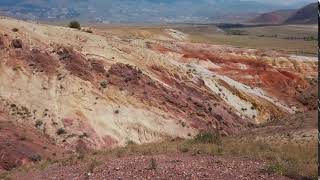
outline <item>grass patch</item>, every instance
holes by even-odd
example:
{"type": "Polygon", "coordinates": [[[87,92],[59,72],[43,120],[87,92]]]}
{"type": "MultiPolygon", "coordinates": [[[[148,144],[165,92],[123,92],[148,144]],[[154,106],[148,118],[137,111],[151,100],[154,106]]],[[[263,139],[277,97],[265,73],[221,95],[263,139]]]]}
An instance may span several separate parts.
{"type": "Polygon", "coordinates": [[[156,170],[157,168],[157,163],[155,159],[153,157],[150,161],[149,170],[156,170]]]}
{"type": "Polygon", "coordinates": [[[301,55],[309,56],[313,56],[313,57],[317,55],[317,45],[316,41],[306,41],[304,37],[317,37],[317,30],[313,28],[308,26],[296,27],[294,28],[290,26],[276,26],[244,28],[237,29],[237,28],[228,29],[226,33],[213,30],[217,27],[212,26],[210,32],[206,29],[184,28],[180,28],[181,31],[189,34],[190,41],[197,43],[205,43],[223,45],[229,45],[242,48],[251,48],[265,50],[270,50],[270,46],[274,50],[283,51],[287,53],[301,55]],[[298,37],[295,39],[290,39],[287,37],[298,37]]]}
{"type": "Polygon", "coordinates": [[[201,133],[197,134],[193,140],[193,142],[198,143],[207,143],[212,144],[210,143],[215,144],[221,144],[221,139],[219,134],[210,132],[203,132],[205,133],[201,133]]]}
{"type": "MultiPolygon", "coordinates": [[[[275,173],[296,179],[317,179],[317,147],[316,142],[303,145],[299,145],[288,142],[280,144],[273,144],[266,141],[260,141],[253,138],[247,137],[242,138],[238,137],[220,137],[213,133],[202,133],[189,140],[178,139],[159,143],[153,143],[140,145],[129,143],[129,145],[112,149],[96,151],[85,155],[81,155],[81,159],[78,155],[71,155],[69,158],[57,161],[42,161],[37,165],[33,167],[33,169],[38,168],[44,169],[53,163],[57,163],[61,166],[76,166],[81,163],[92,162],[88,164],[88,172],[92,172],[99,164],[94,159],[115,158],[127,157],[133,155],[138,156],[142,155],[147,156],[152,156],[162,154],[173,155],[179,153],[187,153],[191,155],[197,155],[202,154],[218,156],[235,157],[239,157],[263,160],[268,163],[264,170],[268,173],[275,173]]],[[[157,163],[151,159],[149,164],[150,169],[156,169],[157,163]]]]}

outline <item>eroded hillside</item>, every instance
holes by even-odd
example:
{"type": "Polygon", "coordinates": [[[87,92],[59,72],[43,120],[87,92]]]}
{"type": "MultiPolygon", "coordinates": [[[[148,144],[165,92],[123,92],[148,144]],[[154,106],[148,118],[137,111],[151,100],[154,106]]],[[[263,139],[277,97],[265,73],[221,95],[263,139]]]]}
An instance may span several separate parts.
{"type": "Polygon", "coordinates": [[[54,142],[70,150],[78,150],[97,149],[122,145],[132,141],[138,143],[152,142],[174,137],[189,138],[201,131],[214,130],[225,136],[238,133],[254,124],[259,124],[299,112],[316,109],[317,82],[317,63],[315,58],[294,56],[272,51],[247,50],[224,46],[189,43],[187,35],[171,29],[165,30],[166,38],[123,38],[105,33],[89,33],[67,28],[32,23],[3,18],[0,21],[0,93],[1,115],[18,124],[36,128],[54,142]]]}

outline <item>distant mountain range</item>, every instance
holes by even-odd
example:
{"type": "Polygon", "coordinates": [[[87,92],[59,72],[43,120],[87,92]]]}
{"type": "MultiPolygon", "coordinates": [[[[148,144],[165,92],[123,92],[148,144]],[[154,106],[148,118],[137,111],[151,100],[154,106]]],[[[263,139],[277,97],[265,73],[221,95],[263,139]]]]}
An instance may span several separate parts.
{"type": "Polygon", "coordinates": [[[295,14],[297,10],[280,10],[271,12],[267,13],[264,13],[249,21],[250,23],[265,24],[279,24],[284,23],[287,19],[295,14]]]}
{"type": "Polygon", "coordinates": [[[267,13],[264,13],[249,21],[250,23],[263,24],[314,24],[318,23],[318,3],[312,3],[299,9],[291,10],[293,9],[287,10],[280,10],[267,13]]]}
{"type": "Polygon", "coordinates": [[[318,23],[318,3],[312,3],[300,9],[292,16],[287,19],[285,23],[296,24],[314,24],[318,23]]]}
{"type": "Polygon", "coordinates": [[[290,8],[298,6],[298,4],[282,5],[262,1],[244,0],[123,0],[119,1],[109,0],[28,0],[0,0],[0,12],[10,16],[12,16],[23,19],[42,20],[64,20],[75,19],[85,21],[106,22],[104,23],[113,22],[117,23],[126,22],[137,22],[141,23],[146,22],[210,22],[218,20],[221,21],[225,21],[222,17],[226,16],[228,21],[234,17],[238,19],[237,15],[239,14],[243,15],[244,13],[248,15],[254,13],[260,13],[285,8],[290,8]]]}

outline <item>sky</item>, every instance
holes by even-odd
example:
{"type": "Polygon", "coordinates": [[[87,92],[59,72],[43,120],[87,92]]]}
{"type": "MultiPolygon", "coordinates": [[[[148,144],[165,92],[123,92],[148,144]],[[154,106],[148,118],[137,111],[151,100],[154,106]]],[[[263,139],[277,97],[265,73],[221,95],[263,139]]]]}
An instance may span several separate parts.
{"type": "Polygon", "coordinates": [[[253,0],[259,2],[263,2],[267,3],[265,2],[276,4],[282,4],[286,5],[289,4],[293,4],[298,3],[298,4],[302,3],[300,4],[304,3],[305,4],[309,3],[318,2],[314,0],[253,0]]]}

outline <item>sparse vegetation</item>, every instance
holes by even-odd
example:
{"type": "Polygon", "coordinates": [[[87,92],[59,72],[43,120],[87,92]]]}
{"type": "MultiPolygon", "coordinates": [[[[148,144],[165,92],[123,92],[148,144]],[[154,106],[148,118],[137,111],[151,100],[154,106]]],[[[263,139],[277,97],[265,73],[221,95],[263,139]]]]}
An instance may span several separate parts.
{"type": "Polygon", "coordinates": [[[239,35],[237,36],[243,35],[247,35],[249,34],[244,31],[240,30],[228,30],[227,33],[227,35],[239,35]]]}
{"type": "Polygon", "coordinates": [[[79,22],[77,21],[71,21],[68,25],[69,28],[79,29],[80,31],[81,27],[81,26],[79,22]]]}
{"type": "Polygon", "coordinates": [[[105,89],[106,87],[107,89],[108,82],[106,81],[102,81],[100,84],[101,87],[105,89]]]}
{"type": "Polygon", "coordinates": [[[66,132],[64,128],[59,128],[56,133],[57,135],[61,135],[66,134],[66,132]]]}
{"type": "Polygon", "coordinates": [[[88,166],[88,171],[89,173],[93,173],[95,168],[101,164],[101,162],[100,162],[95,159],[91,160],[90,164],[88,166]]]}
{"type": "Polygon", "coordinates": [[[79,135],[79,138],[86,138],[90,136],[85,132],[81,135],[79,135]]]}
{"type": "MultiPolygon", "coordinates": [[[[40,128],[45,134],[54,139],[52,142],[61,144],[61,140],[71,147],[78,145],[85,150],[75,152],[76,158],[71,158],[67,160],[77,165],[81,162],[81,168],[86,171],[93,173],[98,164],[96,160],[108,156],[115,157],[148,155],[144,169],[148,167],[150,158],[150,170],[162,169],[163,158],[159,160],[151,159],[152,155],[166,154],[173,155],[177,154],[182,156],[203,154],[207,155],[235,157],[245,157],[249,159],[256,159],[268,162],[265,168],[265,172],[282,174],[294,178],[303,178],[314,179],[316,176],[317,155],[316,148],[309,144],[301,146],[297,145],[295,142],[300,132],[290,126],[289,130],[293,129],[298,133],[294,134],[285,132],[281,134],[281,138],[290,139],[286,143],[270,141],[269,134],[267,140],[266,136],[260,137],[244,137],[242,133],[238,136],[222,137],[222,136],[235,134],[240,131],[247,128],[255,132],[259,131],[260,126],[243,123],[250,116],[255,120],[257,114],[262,119],[267,118],[269,114],[274,115],[273,119],[277,119],[287,113],[271,105],[278,101],[258,102],[259,98],[266,98],[267,94],[255,96],[258,93],[247,93],[250,89],[243,89],[243,86],[237,85],[235,81],[241,81],[241,83],[255,86],[255,82],[250,81],[256,81],[260,76],[254,79],[250,77],[243,79],[237,78],[238,71],[225,69],[212,73],[218,74],[215,79],[210,79],[210,73],[198,67],[196,63],[200,63],[199,66],[208,66],[199,59],[208,59],[208,63],[219,64],[223,67],[223,58],[219,58],[213,51],[207,51],[205,46],[198,52],[195,46],[193,53],[193,45],[190,50],[188,45],[179,47],[181,50],[176,51],[174,42],[170,45],[163,41],[161,43],[153,45],[152,50],[148,50],[149,54],[126,55],[130,60],[136,57],[138,61],[129,61],[137,64],[139,59],[149,58],[150,52],[152,56],[157,57],[157,51],[161,51],[163,54],[170,50],[170,56],[158,56],[165,58],[171,58],[171,54],[176,54],[181,53],[181,63],[190,62],[199,72],[191,76],[187,76],[184,72],[188,69],[183,65],[179,65],[178,72],[174,66],[179,64],[173,63],[166,63],[165,60],[157,63],[157,59],[150,59],[156,63],[168,66],[168,72],[164,72],[165,67],[163,67],[163,73],[149,72],[150,68],[144,71],[145,73],[139,76],[135,71],[128,71],[120,66],[120,68],[114,68],[114,62],[110,63],[105,63],[102,59],[111,57],[96,57],[101,51],[96,51],[76,52],[81,49],[86,48],[85,43],[93,43],[88,39],[82,36],[76,39],[82,43],[77,46],[74,54],[70,52],[73,58],[69,58],[65,61],[57,61],[57,67],[52,69],[52,75],[49,70],[51,69],[44,69],[50,77],[59,72],[65,72],[66,81],[60,81],[57,86],[61,83],[68,86],[69,78],[75,74],[63,70],[63,63],[67,64],[74,60],[79,66],[74,68],[80,71],[82,67],[88,70],[94,69],[92,64],[101,61],[103,73],[93,71],[87,75],[91,76],[88,81],[96,85],[90,92],[83,89],[86,84],[76,82],[74,89],[81,90],[86,93],[86,97],[91,97],[91,101],[84,106],[76,106],[82,99],[77,99],[65,100],[72,106],[62,112],[52,109],[46,109],[43,113],[38,107],[31,103],[27,102],[22,102],[21,99],[8,99],[4,107],[7,112],[15,116],[13,120],[18,119],[16,123],[20,123],[20,117],[24,119],[23,123],[40,128]],[[115,101],[121,100],[119,105],[107,110],[112,119],[116,120],[128,113],[126,108],[122,107],[121,102],[127,101],[126,96],[128,99],[128,103],[132,105],[137,105],[147,111],[152,107],[150,112],[147,117],[142,117],[141,110],[133,108],[134,114],[140,122],[137,124],[132,123],[127,127],[123,127],[116,122],[110,121],[111,124],[96,123],[106,130],[100,132],[94,124],[87,123],[86,119],[94,118],[89,115],[95,115],[96,110],[103,108],[106,94],[95,90],[99,89],[101,91],[108,87],[108,95],[114,91],[125,89],[121,94],[121,98],[116,98],[115,101]],[[242,114],[237,112],[232,112],[238,107],[233,104],[240,105],[242,101],[255,100],[258,104],[251,104],[246,108],[240,109],[244,112],[249,110],[246,117],[242,118],[242,114]],[[112,149],[105,149],[92,153],[88,152],[90,148],[112,146],[127,140],[125,137],[129,137],[125,147],[119,147],[112,149]],[[232,73],[233,82],[229,82],[224,85],[218,80],[222,78],[218,73],[226,73],[226,77],[232,73]],[[165,138],[170,140],[165,142],[139,145],[134,142],[130,138],[140,143],[165,138]],[[190,139],[169,139],[173,134],[188,135],[190,139]],[[23,104],[29,108],[34,108],[38,109],[38,113],[32,113],[33,117],[29,118],[30,113],[28,109],[24,107],[19,107],[23,104]],[[225,101],[229,95],[229,89],[236,96],[240,96],[241,100],[229,97],[229,101],[225,101]],[[209,132],[201,132],[193,138],[191,137],[195,131],[201,129],[205,129],[209,132]],[[211,90],[217,90],[222,99],[211,93],[211,90]],[[214,82],[221,83],[221,87],[214,88],[214,82]],[[106,75],[104,66],[111,67],[106,75]],[[82,62],[76,60],[82,56],[86,56],[82,62]],[[109,76],[110,72],[110,78],[98,80],[103,76],[109,76]],[[119,128],[119,131],[111,132],[114,127],[119,128]],[[87,131],[90,135],[90,139],[78,139],[88,137],[87,131]],[[164,124],[162,122],[169,118],[171,120],[164,124]],[[250,111],[256,109],[262,110],[260,112],[250,111]],[[214,129],[218,129],[222,135],[214,131],[214,129]],[[13,102],[22,104],[21,105],[9,104],[13,102]],[[156,166],[161,162],[161,168],[156,166]],[[119,137],[112,137],[118,133],[119,137]],[[234,90],[230,85],[234,84],[234,90]],[[264,141],[258,140],[258,138],[264,139],[264,141]],[[228,92],[223,93],[227,88],[228,92]],[[135,97],[128,97],[135,94],[135,97]],[[93,103],[98,105],[93,107],[93,103]],[[179,133],[174,131],[179,129],[179,133]],[[86,154],[76,154],[77,152],[86,154]],[[225,86],[229,83],[230,87],[225,86]],[[45,118],[41,119],[42,114],[45,118]],[[149,79],[157,79],[153,81],[149,79]],[[140,129],[139,125],[143,125],[140,129]],[[107,129],[111,127],[111,131],[107,129]],[[97,134],[93,133],[97,130],[97,134]]],[[[250,64],[250,67],[244,64],[237,64],[243,71],[253,74],[257,65],[257,71],[262,72],[265,66],[259,63],[272,63],[272,57],[278,57],[277,53],[269,55],[263,51],[251,51],[261,57],[270,58],[266,60],[262,59],[256,64],[253,57],[243,58],[239,58],[241,62],[250,64]]],[[[59,154],[55,157],[60,159],[60,151],[55,150],[56,147],[51,146],[50,141],[42,141],[41,136],[27,133],[28,140],[20,143],[25,144],[29,143],[32,145],[39,142],[43,143],[37,149],[43,150],[42,147],[47,149],[45,153],[52,153],[51,149],[59,154]]],[[[40,56],[39,59],[31,64],[31,60],[26,59],[26,63],[18,63],[23,65],[27,64],[27,68],[42,66],[39,62],[43,59],[40,56]]],[[[35,162],[42,161],[41,155],[31,155],[35,152],[31,151],[26,157],[35,162]]],[[[131,46],[123,46],[114,42],[110,42],[114,47],[127,48],[133,53],[131,46]]],[[[129,62],[121,58],[121,51],[114,51],[113,55],[120,58],[116,61],[129,62]]],[[[27,41],[23,41],[24,51],[15,50],[21,54],[28,50],[29,45],[27,41]]],[[[287,65],[285,58],[280,58],[279,65],[277,61],[275,66],[287,65]]],[[[236,54],[247,56],[246,50],[238,49],[236,54]]],[[[290,77],[295,78],[294,74],[282,72],[278,71],[286,77],[290,77]]],[[[106,50],[109,46],[99,43],[98,47],[106,50]]],[[[42,48],[45,55],[52,55],[57,53],[47,51],[42,48]]],[[[45,101],[38,104],[50,104],[51,99],[45,98],[45,101]]],[[[234,54],[231,58],[233,64],[239,56],[234,54]]],[[[45,86],[49,92],[51,87],[46,85],[48,83],[35,83],[45,86]]],[[[300,103],[291,102],[299,106],[295,109],[304,109],[300,103]]],[[[225,48],[227,53],[232,54],[233,48],[225,48]]],[[[307,136],[312,136],[309,132],[304,135],[300,134],[305,140],[307,136]]],[[[18,140],[21,133],[16,133],[14,140],[18,140]]],[[[303,91],[303,87],[297,84],[297,90],[303,91]]],[[[59,162],[64,162],[64,160],[60,160],[57,164],[62,166],[67,165],[59,162]]],[[[65,157],[65,149],[62,149],[61,156],[65,157]]],[[[216,71],[212,64],[208,70],[216,71]]],[[[26,140],[26,136],[21,135],[20,140],[26,140]]],[[[57,93],[68,94],[70,89],[64,93],[60,91],[57,93]]],[[[8,149],[15,147],[11,142],[8,149]]],[[[261,38],[269,39],[269,36],[261,36],[261,38]]],[[[49,49],[55,51],[54,44],[49,49]]],[[[279,127],[275,127],[272,131],[278,131],[279,127]]],[[[105,36],[100,40],[105,43],[105,36]]],[[[85,33],[79,31],[77,32],[85,36],[85,33]]],[[[80,72],[82,77],[87,74],[80,72]]],[[[20,88],[26,88],[23,83],[20,88]]],[[[272,83],[279,82],[271,79],[272,83]]],[[[140,63],[142,69],[146,67],[140,63]]],[[[126,44],[126,41],[121,41],[122,44],[126,44]]],[[[299,128],[305,124],[297,125],[299,128]]],[[[18,57],[13,59],[18,62],[18,57]]],[[[29,58],[28,52],[25,58],[29,58]]],[[[252,90],[259,92],[257,88],[252,90]]],[[[49,68],[44,64],[44,68],[49,68]]],[[[195,71],[195,69],[190,69],[190,71],[195,71]]],[[[62,76],[57,79],[62,80],[62,76]]],[[[20,89],[23,93],[25,89],[20,89]]],[[[32,98],[37,98],[37,96],[32,96],[32,98]]],[[[111,104],[117,104],[116,101],[111,104]]],[[[30,57],[33,56],[32,51],[30,57]]],[[[5,99],[9,98],[5,95],[5,99]]],[[[26,131],[18,131],[25,133],[26,131]]],[[[286,101],[284,106],[287,106],[286,101]]],[[[256,38],[256,36],[249,36],[256,38]]],[[[68,42],[66,41],[63,46],[68,42]]]]}
{"type": "Polygon", "coordinates": [[[12,47],[16,48],[17,49],[21,49],[22,47],[22,41],[19,39],[16,39],[12,40],[12,44],[11,42],[12,47]]]}
{"type": "MultiPolygon", "coordinates": [[[[210,43],[214,44],[229,45],[245,48],[266,49],[270,49],[271,46],[276,50],[283,51],[289,53],[295,53],[299,55],[314,56],[316,55],[317,43],[315,43],[317,38],[317,33],[316,28],[312,28],[308,26],[302,26],[298,28],[293,28],[284,24],[283,26],[252,27],[244,28],[240,28],[236,26],[228,27],[227,33],[216,31],[207,32],[205,28],[203,30],[199,30],[195,31],[194,28],[188,27],[180,28],[181,31],[189,34],[192,42],[210,43]],[[288,39],[285,37],[297,37],[293,39],[288,39]]],[[[215,29],[218,27],[211,25],[213,26],[207,26],[211,29],[215,29]]]]}
{"type": "Polygon", "coordinates": [[[12,31],[14,32],[18,32],[20,30],[17,28],[13,28],[12,31]]]}
{"type": "Polygon", "coordinates": [[[19,140],[22,141],[28,140],[27,139],[26,135],[23,134],[19,136],[19,140]]]}
{"type": "Polygon", "coordinates": [[[186,126],[186,122],[182,122],[181,124],[183,128],[184,127],[186,126]]]}
{"type": "Polygon", "coordinates": [[[205,132],[197,134],[193,140],[192,141],[192,142],[197,143],[205,143],[216,144],[220,144],[221,142],[220,134],[219,136],[217,133],[209,132],[205,132]]]}
{"type": "Polygon", "coordinates": [[[127,146],[134,145],[136,144],[134,141],[130,140],[129,139],[126,143],[127,146]]]}
{"type": "Polygon", "coordinates": [[[34,162],[37,162],[42,160],[42,159],[41,155],[37,154],[33,154],[35,155],[30,156],[30,160],[34,162]]]}
{"type": "Polygon", "coordinates": [[[150,161],[149,170],[156,170],[157,168],[157,164],[155,159],[153,157],[150,161]]]}
{"type": "MultiPolygon", "coordinates": [[[[78,156],[71,156],[64,160],[58,162],[62,166],[74,165],[83,162],[89,161],[88,172],[92,172],[101,163],[94,160],[101,156],[106,157],[122,157],[134,155],[140,155],[149,156],[163,154],[172,154],[180,152],[194,154],[194,155],[201,154],[242,157],[265,160],[267,164],[264,170],[268,173],[275,173],[284,175],[296,179],[317,179],[317,149],[316,142],[302,146],[290,142],[279,144],[274,144],[270,142],[253,140],[255,139],[248,137],[244,138],[234,137],[222,137],[219,144],[211,143],[215,141],[216,137],[215,133],[201,133],[193,139],[189,140],[178,139],[160,143],[154,143],[139,145],[135,144],[125,147],[121,147],[106,150],[96,151],[79,159],[78,156]]],[[[154,161],[150,160],[150,169],[156,169],[158,164],[154,161]]]]}
{"type": "Polygon", "coordinates": [[[37,120],[35,124],[35,128],[36,126],[37,128],[41,126],[42,126],[43,122],[41,120],[37,120]]]}

